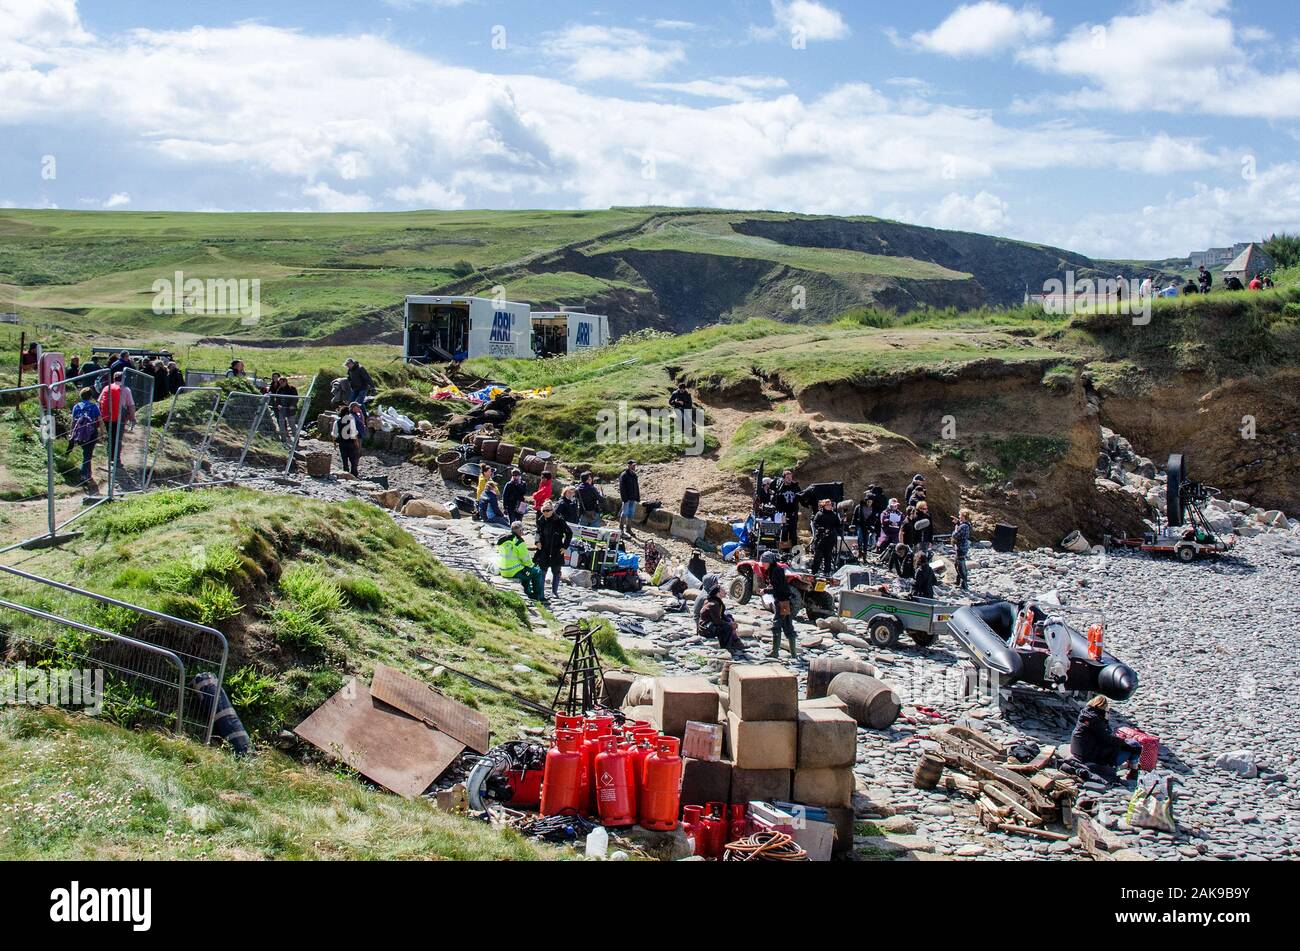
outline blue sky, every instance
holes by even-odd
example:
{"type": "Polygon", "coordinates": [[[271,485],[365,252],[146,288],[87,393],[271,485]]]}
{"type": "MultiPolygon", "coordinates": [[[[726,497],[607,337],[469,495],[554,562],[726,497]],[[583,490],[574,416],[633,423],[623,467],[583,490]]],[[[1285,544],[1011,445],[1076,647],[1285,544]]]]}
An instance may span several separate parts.
{"type": "Polygon", "coordinates": [[[377,0],[198,4],[144,0],[0,0],[0,206],[146,210],[402,210],[420,208],[564,208],[655,203],[879,215],[923,224],[1002,234],[1113,257],[1163,257],[1300,227],[1300,33],[1292,0],[1139,0],[1088,3],[918,2],[902,4],[832,0],[726,0],[652,3],[513,0],[377,0]]]}

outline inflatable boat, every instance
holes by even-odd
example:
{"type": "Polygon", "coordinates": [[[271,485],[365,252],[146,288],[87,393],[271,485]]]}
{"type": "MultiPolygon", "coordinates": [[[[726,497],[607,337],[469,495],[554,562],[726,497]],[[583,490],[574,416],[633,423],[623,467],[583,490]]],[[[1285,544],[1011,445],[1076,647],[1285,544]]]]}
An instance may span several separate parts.
{"type": "Polygon", "coordinates": [[[1101,694],[1116,701],[1126,701],[1138,688],[1138,676],[1134,670],[1103,649],[1090,647],[1090,638],[1064,622],[1062,610],[1055,605],[1028,604],[1023,609],[1012,602],[998,601],[961,608],[954,612],[949,622],[950,631],[978,666],[991,672],[1004,684],[1025,683],[1043,688],[1101,694]]]}

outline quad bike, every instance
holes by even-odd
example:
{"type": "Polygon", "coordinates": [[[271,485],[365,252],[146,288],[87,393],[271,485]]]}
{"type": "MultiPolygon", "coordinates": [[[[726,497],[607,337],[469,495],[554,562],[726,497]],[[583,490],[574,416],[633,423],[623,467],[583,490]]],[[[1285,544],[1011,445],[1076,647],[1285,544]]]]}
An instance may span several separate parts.
{"type": "MultiPolygon", "coordinates": [[[[837,616],[838,611],[835,597],[831,590],[838,583],[830,579],[816,576],[805,570],[786,565],[786,580],[794,592],[791,606],[792,616],[798,617],[802,610],[805,614],[809,623],[814,623],[819,619],[837,616]]],[[[736,571],[727,582],[727,595],[737,604],[747,604],[752,598],[756,590],[767,588],[767,567],[761,561],[745,560],[737,564],[736,571]]]]}

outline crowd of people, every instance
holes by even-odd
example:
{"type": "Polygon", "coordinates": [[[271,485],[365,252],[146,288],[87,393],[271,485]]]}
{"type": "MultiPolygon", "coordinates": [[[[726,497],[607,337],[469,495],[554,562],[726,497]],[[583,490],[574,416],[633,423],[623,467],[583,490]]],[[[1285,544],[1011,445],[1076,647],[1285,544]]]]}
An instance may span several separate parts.
{"type": "MultiPolygon", "coordinates": [[[[1157,289],[1152,278],[1148,277],[1141,282],[1139,292],[1140,296],[1146,298],[1188,296],[1211,293],[1214,288],[1214,278],[1212,272],[1201,264],[1196,275],[1183,283],[1171,280],[1167,286],[1157,289]]],[[[1234,275],[1226,277],[1222,286],[1228,291],[1256,291],[1271,290],[1276,286],[1271,274],[1265,273],[1253,276],[1248,284],[1243,284],[1242,280],[1234,275]]],[[[1122,276],[1118,279],[1121,287],[1126,286],[1126,280],[1122,276]]]]}

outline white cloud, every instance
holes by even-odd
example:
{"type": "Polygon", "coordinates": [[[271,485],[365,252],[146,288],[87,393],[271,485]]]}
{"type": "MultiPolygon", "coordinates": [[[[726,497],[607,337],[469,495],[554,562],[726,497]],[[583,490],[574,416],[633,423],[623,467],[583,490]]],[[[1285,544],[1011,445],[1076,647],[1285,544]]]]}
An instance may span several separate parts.
{"type": "Polygon", "coordinates": [[[47,62],[66,46],[86,43],[92,39],[81,23],[75,0],[0,0],[0,66],[6,61],[36,63],[47,62]]]}
{"type": "Polygon", "coordinates": [[[711,98],[735,101],[744,101],[758,97],[765,93],[788,88],[788,82],[780,77],[760,76],[732,76],[680,82],[653,82],[641,84],[643,88],[674,92],[705,98],[711,98]]]}
{"type": "Polygon", "coordinates": [[[777,29],[788,36],[798,35],[809,41],[838,40],[851,36],[851,30],[841,14],[837,10],[815,0],[770,0],[777,29]]]}
{"type": "Polygon", "coordinates": [[[1300,70],[1290,69],[1274,73],[1263,72],[1251,61],[1250,48],[1227,0],[1156,0],[1137,14],[1118,16],[1103,24],[1082,24],[1057,43],[1037,46],[1020,53],[1020,60],[1042,71],[1085,80],[1092,85],[1063,96],[1047,97],[1029,105],[1038,108],[1114,109],[1129,112],[1151,111],[1265,118],[1300,118],[1300,70]]]}
{"type": "MultiPolygon", "coordinates": [[[[794,95],[774,77],[716,77],[686,92],[706,93],[719,102],[649,102],[575,84],[564,70],[548,69],[549,76],[492,74],[435,60],[373,35],[315,36],[255,23],[226,28],[138,32],[91,41],[40,70],[21,63],[0,64],[0,136],[26,123],[53,123],[85,139],[111,141],[148,153],[151,168],[170,165],[198,183],[236,175],[260,188],[245,200],[264,206],[305,197],[322,210],[364,210],[383,207],[601,207],[635,204],[784,208],[817,213],[866,213],[900,202],[980,228],[1009,214],[988,191],[993,182],[1024,171],[1219,169],[1224,161],[1195,138],[1131,137],[1070,122],[1003,124],[989,111],[943,105],[902,90],[901,99],[864,83],[848,83],[813,98],[794,95]]],[[[196,184],[196,205],[229,203],[231,190],[207,193],[196,184]]],[[[145,203],[144,188],[115,174],[114,185],[130,186],[134,208],[145,203]]]]}
{"type": "Polygon", "coordinates": [[[1083,250],[1095,256],[1161,258],[1185,255],[1194,250],[1265,238],[1275,232],[1300,233],[1300,163],[1282,163],[1259,172],[1256,178],[1233,187],[1196,184],[1189,193],[1167,196],[1162,202],[1126,212],[1091,214],[1061,230],[1051,239],[1055,244],[1083,250]]]}
{"type": "Polygon", "coordinates": [[[954,192],[947,195],[939,202],[928,209],[922,218],[922,222],[938,228],[985,233],[1003,233],[1010,220],[1008,203],[988,191],[981,191],[972,197],[954,192]]]}
{"type": "Polygon", "coordinates": [[[388,190],[387,195],[404,205],[432,209],[459,209],[464,207],[466,200],[464,195],[429,178],[424,178],[415,186],[404,185],[388,190]]]}
{"type": "Polygon", "coordinates": [[[584,25],[571,27],[561,32],[548,36],[542,44],[543,53],[569,62],[569,69],[565,76],[581,82],[609,80],[632,82],[646,81],[661,75],[673,66],[685,60],[685,50],[681,43],[654,39],[634,29],[584,25]]]}
{"type": "Polygon", "coordinates": [[[342,193],[323,183],[317,183],[303,188],[301,193],[316,201],[317,210],[325,212],[361,212],[371,210],[374,206],[372,199],[367,195],[360,193],[342,193]]]}
{"type": "Polygon", "coordinates": [[[115,192],[101,204],[104,209],[110,209],[122,207],[130,204],[131,198],[129,194],[124,192],[115,192]]]}
{"type": "Polygon", "coordinates": [[[698,29],[698,25],[691,21],[667,19],[658,19],[653,21],[653,25],[656,29],[667,30],[675,30],[690,31],[698,29]]]}
{"type": "Polygon", "coordinates": [[[1028,41],[1041,39],[1052,32],[1053,20],[1033,7],[1016,8],[1004,3],[984,1],[960,6],[932,31],[915,33],[911,40],[918,46],[928,51],[956,57],[988,56],[1028,41]]]}

